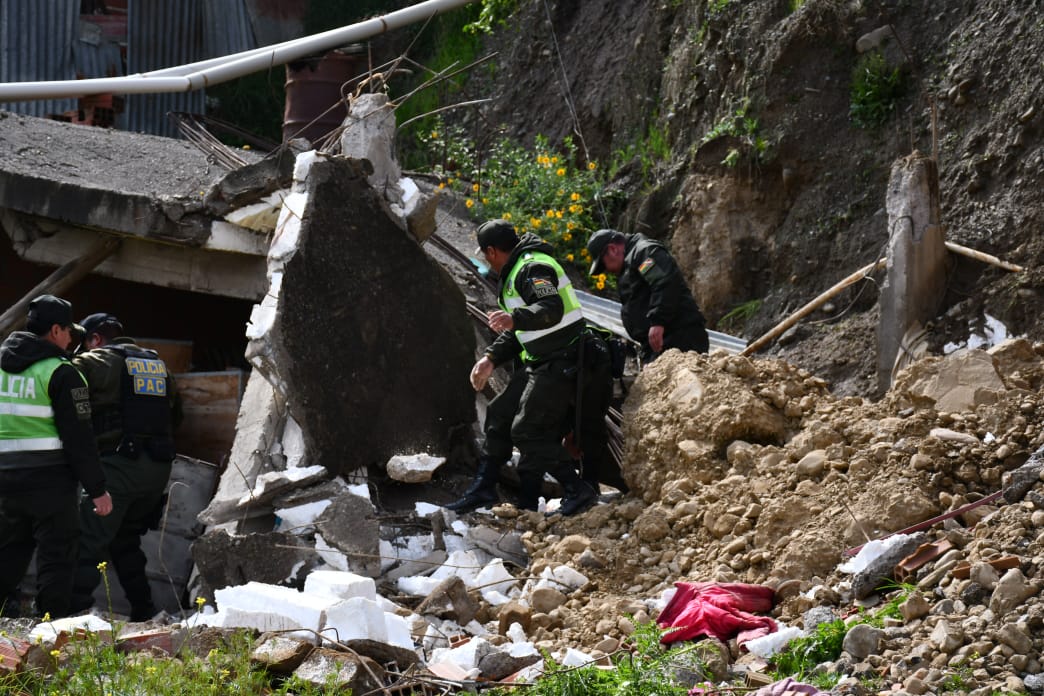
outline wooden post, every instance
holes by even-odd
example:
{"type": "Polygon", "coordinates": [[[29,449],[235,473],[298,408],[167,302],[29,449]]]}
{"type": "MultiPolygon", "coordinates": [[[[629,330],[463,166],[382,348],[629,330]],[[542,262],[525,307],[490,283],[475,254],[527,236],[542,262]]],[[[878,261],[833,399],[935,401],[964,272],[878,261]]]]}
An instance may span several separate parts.
{"type": "Polygon", "coordinates": [[[115,252],[120,246],[120,239],[110,236],[104,236],[94,243],[83,256],[70,261],[58,268],[0,316],[0,336],[5,336],[25,325],[29,304],[35,298],[43,294],[61,295],[115,252]]]}

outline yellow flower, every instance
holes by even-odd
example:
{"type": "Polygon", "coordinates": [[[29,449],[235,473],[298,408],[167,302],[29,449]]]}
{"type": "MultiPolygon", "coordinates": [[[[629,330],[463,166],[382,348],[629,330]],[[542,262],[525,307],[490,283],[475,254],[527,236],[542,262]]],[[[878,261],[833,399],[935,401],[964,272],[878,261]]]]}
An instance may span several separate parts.
{"type": "Polygon", "coordinates": [[[572,239],[572,235],[570,233],[566,232],[567,233],[564,233],[562,237],[564,241],[568,242],[572,239]]]}
{"type": "Polygon", "coordinates": [[[582,255],[585,257],[589,257],[590,255],[589,251],[585,248],[581,250],[582,255]]]}
{"type": "Polygon", "coordinates": [[[229,677],[230,673],[231,672],[227,669],[221,669],[219,673],[219,676],[223,679],[229,677]]]}
{"type": "Polygon", "coordinates": [[[107,561],[103,561],[97,564],[97,570],[103,573],[105,572],[107,567],[107,561]]]}
{"type": "Polygon", "coordinates": [[[555,164],[558,162],[558,157],[556,156],[550,158],[550,163],[555,164]]]}
{"type": "Polygon", "coordinates": [[[550,226],[552,231],[557,231],[558,227],[557,222],[552,222],[550,226]]]}
{"type": "Polygon", "coordinates": [[[570,199],[575,202],[580,200],[581,196],[578,192],[574,192],[570,195],[570,199]]]}
{"type": "Polygon", "coordinates": [[[576,228],[576,223],[569,221],[566,226],[568,230],[572,230],[576,228]]]}
{"type": "Polygon", "coordinates": [[[597,166],[595,162],[591,161],[593,162],[589,162],[587,166],[588,170],[592,171],[596,169],[597,166]]]}
{"type": "Polygon", "coordinates": [[[438,188],[440,189],[444,189],[446,185],[445,182],[441,182],[438,184],[438,188]]]}
{"type": "Polygon", "coordinates": [[[155,674],[157,670],[156,666],[152,665],[150,665],[146,667],[146,673],[150,675],[155,674]]]}
{"type": "Polygon", "coordinates": [[[599,280],[596,284],[596,288],[599,290],[603,290],[605,287],[605,282],[601,280],[599,280]]]}
{"type": "Polygon", "coordinates": [[[434,139],[439,137],[437,136],[439,135],[437,131],[432,131],[430,134],[430,138],[434,139]]]}
{"type": "Polygon", "coordinates": [[[454,183],[454,179],[453,178],[449,178],[446,183],[448,184],[446,185],[451,185],[454,183]]]}
{"type": "Polygon", "coordinates": [[[537,228],[541,226],[542,222],[543,221],[538,218],[531,218],[530,222],[532,227],[537,228]]]}
{"type": "Polygon", "coordinates": [[[598,274],[597,278],[599,282],[603,283],[605,282],[607,277],[605,273],[602,273],[598,274]]]}
{"type": "Polygon", "coordinates": [[[563,216],[563,212],[560,210],[556,210],[555,213],[555,217],[559,219],[561,219],[563,216]]]}
{"type": "Polygon", "coordinates": [[[474,183],[472,186],[472,190],[477,193],[480,189],[480,185],[478,183],[474,183]]]}
{"type": "Polygon", "coordinates": [[[484,205],[488,204],[488,198],[483,197],[481,200],[482,204],[484,205]]]}
{"type": "Polygon", "coordinates": [[[574,260],[574,255],[570,253],[566,255],[566,260],[569,262],[573,262],[574,260]]]}
{"type": "Polygon", "coordinates": [[[196,606],[197,604],[198,609],[202,609],[202,607],[206,604],[206,600],[205,598],[201,596],[197,596],[195,600],[196,606]]]}
{"type": "Polygon", "coordinates": [[[558,189],[557,191],[557,195],[559,196],[563,196],[565,195],[565,191],[562,189],[558,189]]]}
{"type": "Polygon", "coordinates": [[[42,622],[46,623],[51,621],[51,616],[49,612],[45,612],[41,620],[42,622]]]}
{"type": "Polygon", "coordinates": [[[502,219],[507,220],[511,220],[513,215],[509,212],[505,212],[502,217],[502,219]]]}
{"type": "Polygon", "coordinates": [[[558,168],[556,171],[556,175],[560,177],[561,177],[565,176],[566,172],[565,168],[558,168]]]}
{"type": "Polygon", "coordinates": [[[244,144],[242,147],[243,150],[251,150],[251,146],[248,144],[244,144]]]}
{"type": "Polygon", "coordinates": [[[469,207],[469,209],[473,207],[475,203],[472,199],[469,198],[465,200],[465,204],[468,209],[469,207]]]}
{"type": "Polygon", "coordinates": [[[56,659],[60,656],[61,652],[57,649],[53,649],[50,653],[51,657],[55,658],[56,659]]]}
{"type": "Polygon", "coordinates": [[[551,218],[555,217],[555,211],[550,209],[545,212],[546,217],[551,218]]]}

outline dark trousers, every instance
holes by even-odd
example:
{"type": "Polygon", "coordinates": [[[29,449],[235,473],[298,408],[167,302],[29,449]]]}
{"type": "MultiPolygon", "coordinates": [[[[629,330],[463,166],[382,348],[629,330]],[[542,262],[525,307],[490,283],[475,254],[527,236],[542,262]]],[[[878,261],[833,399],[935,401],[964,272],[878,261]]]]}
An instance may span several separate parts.
{"type": "Polygon", "coordinates": [[[574,351],[562,357],[516,369],[507,386],[488,406],[484,428],[485,439],[482,450],[482,455],[498,462],[506,462],[511,456],[512,445],[518,448],[520,454],[519,475],[541,475],[552,470],[568,456],[561,441],[572,428],[572,405],[575,399],[576,379],[576,359],[574,351]]]}
{"type": "MultiPolygon", "coordinates": [[[[663,353],[669,349],[674,348],[684,352],[696,352],[705,354],[709,352],[709,336],[704,325],[700,324],[690,324],[678,327],[665,327],[663,343],[663,353]]],[[[647,363],[655,359],[659,354],[653,353],[647,342],[647,338],[642,338],[642,362],[647,363]]]]}
{"type": "Polygon", "coordinates": [[[605,483],[623,491],[628,490],[618,466],[609,451],[606,419],[613,396],[612,361],[607,343],[598,334],[585,335],[582,391],[580,399],[580,414],[578,419],[580,436],[577,443],[583,453],[580,475],[597,490],[599,483],[605,483]]]}
{"type": "Polygon", "coordinates": [[[94,514],[92,501],[85,498],[80,505],[80,523],[82,531],[80,538],[79,557],[73,589],[73,607],[79,609],[93,607],[93,594],[101,579],[98,564],[109,560],[136,618],[148,618],[154,613],[150,588],[146,570],[146,558],[141,548],[141,537],[157,523],[162,512],[163,496],[172,469],[170,462],[158,462],[141,453],[136,461],[114,454],[102,457],[102,464],[113,505],[112,513],[104,518],[94,514]]]}
{"type": "Polygon", "coordinates": [[[70,609],[70,597],[76,560],[79,525],[77,517],[77,492],[73,487],[68,490],[52,489],[0,496],[0,601],[9,601],[26,573],[35,550],[37,554],[37,585],[36,606],[38,613],[49,613],[53,619],[67,615],[70,609]]]}

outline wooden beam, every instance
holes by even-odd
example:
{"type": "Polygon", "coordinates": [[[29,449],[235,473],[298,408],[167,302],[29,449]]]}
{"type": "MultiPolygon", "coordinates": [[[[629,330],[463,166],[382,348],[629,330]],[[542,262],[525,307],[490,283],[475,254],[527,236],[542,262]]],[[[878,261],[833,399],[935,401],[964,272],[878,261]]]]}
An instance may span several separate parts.
{"type": "Polygon", "coordinates": [[[43,294],[61,295],[89,273],[118,249],[121,243],[120,239],[110,236],[104,236],[97,240],[84,255],[68,262],[58,268],[0,316],[0,336],[4,336],[23,327],[26,322],[29,304],[35,298],[43,294]]]}
{"type": "Polygon", "coordinates": [[[882,258],[877,261],[867,265],[851,274],[818,296],[781,322],[761,337],[748,345],[740,354],[745,356],[753,354],[772,341],[792,326],[830,299],[852,284],[862,279],[885,265],[886,259],[882,258]]]}

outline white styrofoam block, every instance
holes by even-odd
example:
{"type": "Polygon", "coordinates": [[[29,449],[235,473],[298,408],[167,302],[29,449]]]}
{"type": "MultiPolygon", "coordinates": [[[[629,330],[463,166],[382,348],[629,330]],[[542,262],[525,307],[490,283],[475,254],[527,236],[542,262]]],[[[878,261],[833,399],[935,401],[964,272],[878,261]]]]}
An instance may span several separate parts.
{"type": "Polygon", "coordinates": [[[495,558],[485,565],[475,578],[476,586],[482,588],[483,596],[488,592],[506,593],[516,584],[516,580],[506,568],[501,558],[495,558]]]}
{"type": "Polygon", "coordinates": [[[367,639],[387,643],[388,635],[385,614],[376,601],[361,597],[354,597],[335,603],[326,610],[326,623],[321,632],[325,637],[340,642],[357,639],[367,639]]]}
{"type": "Polygon", "coordinates": [[[389,542],[393,562],[424,559],[434,548],[435,542],[432,534],[398,537],[389,542]]]}
{"type": "Polygon", "coordinates": [[[375,581],[371,578],[344,571],[332,570],[314,570],[306,577],[304,585],[304,592],[315,596],[341,600],[357,597],[375,601],[376,597],[375,581]]]}
{"type": "Polygon", "coordinates": [[[513,600],[511,597],[496,591],[484,591],[481,592],[483,599],[493,607],[501,606],[513,600]]]}
{"type": "Polygon", "coordinates": [[[380,556],[380,572],[383,574],[397,563],[396,555],[396,551],[391,542],[384,539],[379,539],[378,544],[378,553],[380,556]]]}
{"type": "Polygon", "coordinates": [[[323,625],[325,618],[324,612],[331,603],[330,599],[305,594],[290,588],[251,581],[245,585],[223,588],[215,591],[215,601],[219,609],[225,612],[232,622],[241,614],[244,621],[253,621],[249,626],[261,630],[283,630],[289,628],[300,628],[318,631],[323,625]],[[257,616],[253,614],[263,615],[268,614],[269,618],[257,616]],[[280,628],[268,628],[269,624],[280,628]]]}
{"type": "Polygon", "coordinates": [[[584,586],[588,582],[588,578],[581,573],[566,565],[557,565],[559,566],[545,568],[540,577],[541,579],[536,583],[536,588],[550,587],[566,593],[584,586]]]}
{"type": "Polygon", "coordinates": [[[407,576],[399,578],[396,582],[397,589],[405,594],[413,596],[427,596],[440,584],[442,580],[423,576],[407,576]]]}
{"type": "Polygon", "coordinates": [[[442,508],[436,505],[421,501],[415,502],[415,512],[418,517],[425,518],[440,511],[442,508]]]}
{"type": "Polygon", "coordinates": [[[83,630],[95,633],[99,632],[112,631],[112,625],[107,621],[92,614],[86,614],[81,616],[61,618],[37,624],[28,634],[27,639],[31,644],[41,642],[49,645],[54,643],[61,632],[71,633],[77,630],[83,630]]]}
{"type": "Polygon", "coordinates": [[[306,452],[306,448],[302,429],[295,419],[291,417],[287,417],[285,424],[281,442],[286,461],[286,468],[298,468],[304,465],[304,460],[306,452]]]}
{"type": "Polygon", "coordinates": [[[512,622],[507,630],[506,635],[514,644],[518,644],[527,642],[528,638],[521,624],[517,622],[512,622]]]}
{"type": "Polygon", "coordinates": [[[460,577],[468,588],[476,587],[476,578],[482,565],[475,553],[470,551],[455,551],[449,554],[446,561],[432,573],[431,578],[438,580],[442,580],[452,576],[460,577]]]}
{"type": "Polygon", "coordinates": [[[465,536],[470,527],[463,521],[458,519],[451,523],[451,529],[456,533],[462,536],[465,536]]]}
{"type": "Polygon", "coordinates": [[[540,654],[533,643],[528,641],[520,641],[522,642],[512,643],[505,646],[509,655],[513,657],[526,657],[540,654]]]}
{"type": "Polygon", "coordinates": [[[437,660],[433,657],[433,661],[447,661],[451,662],[464,670],[476,669],[481,658],[495,649],[485,639],[476,637],[457,647],[440,651],[437,660]]]}
{"type": "Polygon", "coordinates": [[[579,667],[591,664],[596,661],[591,655],[576,649],[569,647],[560,661],[561,666],[572,667],[579,667]]]}
{"type": "Polygon", "coordinates": [[[368,485],[364,483],[360,483],[358,484],[348,484],[347,487],[348,492],[372,502],[368,485]]]}
{"type": "Polygon", "coordinates": [[[315,549],[319,556],[329,565],[334,569],[347,572],[349,568],[347,556],[339,550],[331,546],[323,539],[322,535],[317,533],[315,536],[315,549]]]}
{"type": "Polygon", "coordinates": [[[456,551],[463,551],[468,550],[468,541],[462,536],[447,533],[443,535],[443,539],[448,555],[456,551]]]}
{"type": "Polygon", "coordinates": [[[295,182],[305,182],[311,167],[318,158],[317,152],[313,150],[303,152],[299,153],[295,159],[295,164],[293,172],[293,178],[295,182]]]}
{"type": "Polygon", "coordinates": [[[414,649],[414,643],[411,634],[409,619],[387,611],[384,613],[387,636],[387,641],[389,644],[410,649],[414,649]]]}
{"type": "Polygon", "coordinates": [[[276,508],[275,513],[280,520],[279,531],[287,532],[298,535],[304,535],[314,531],[314,522],[323,511],[331,504],[331,500],[322,500],[284,508],[276,508]]]}

